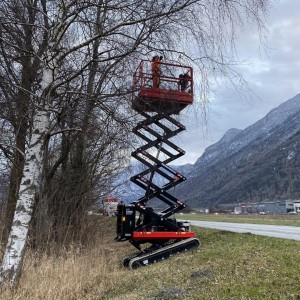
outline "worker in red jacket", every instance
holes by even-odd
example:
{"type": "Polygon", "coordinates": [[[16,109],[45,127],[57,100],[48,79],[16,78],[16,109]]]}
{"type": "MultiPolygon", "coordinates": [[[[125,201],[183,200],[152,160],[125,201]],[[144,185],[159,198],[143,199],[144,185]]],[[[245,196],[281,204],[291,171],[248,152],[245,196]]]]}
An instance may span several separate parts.
{"type": "Polygon", "coordinates": [[[160,74],[161,76],[160,66],[161,60],[164,58],[161,56],[154,56],[152,59],[152,73],[153,87],[155,88],[159,88],[160,82],[160,74]]]}

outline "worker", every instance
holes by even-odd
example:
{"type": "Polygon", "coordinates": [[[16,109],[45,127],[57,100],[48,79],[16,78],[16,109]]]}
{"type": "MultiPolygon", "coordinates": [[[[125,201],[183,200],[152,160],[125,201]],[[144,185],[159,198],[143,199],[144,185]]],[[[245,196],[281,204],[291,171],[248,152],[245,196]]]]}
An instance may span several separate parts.
{"type": "Polygon", "coordinates": [[[189,80],[192,78],[187,74],[189,73],[184,73],[186,74],[180,74],[179,77],[180,79],[178,83],[178,87],[181,91],[185,91],[187,88],[189,84],[189,80]]]}
{"type": "Polygon", "coordinates": [[[155,88],[159,88],[160,84],[160,77],[161,75],[160,64],[163,58],[161,55],[160,57],[156,55],[152,59],[152,73],[153,87],[155,88]]]}

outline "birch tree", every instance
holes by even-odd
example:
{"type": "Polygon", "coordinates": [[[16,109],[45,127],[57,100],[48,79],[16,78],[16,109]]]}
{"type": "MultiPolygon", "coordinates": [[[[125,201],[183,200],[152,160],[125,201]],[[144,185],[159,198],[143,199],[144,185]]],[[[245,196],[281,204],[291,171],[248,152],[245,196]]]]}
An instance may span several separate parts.
{"type": "Polygon", "coordinates": [[[31,218],[35,200],[38,195],[39,189],[41,185],[43,162],[45,147],[45,141],[50,130],[50,115],[49,110],[53,100],[53,86],[55,82],[57,68],[60,58],[57,52],[57,43],[62,37],[63,32],[66,28],[67,24],[63,24],[64,12],[60,7],[57,17],[57,25],[49,29],[50,38],[48,47],[41,59],[41,79],[40,88],[37,92],[37,94],[32,96],[32,102],[36,103],[31,135],[29,139],[28,147],[25,152],[23,176],[20,186],[19,197],[17,201],[13,222],[7,246],[3,259],[1,271],[1,281],[8,280],[12,283],[16,281],[20,272],[24,255],[26,239],[27,239],[29,225],[31,218]]]}
{"type": "MultiPolygon", "coordinates": [[[[13,145],[21,156],[18,166],[23,176],[17,175],[17,201],[11,229],[0,272],[0,282],[8,282],[13,286],[20,275],[30,223],[34,209],[38,203],[41,210],[48,216],[47,180],[52,180],[54,174],[59,168],[63,172],[64,163],[69,162],[72,157],[79,163],[86,162],[86,153],[91,152],[93,142],[88,141],[87,132],[92,133],[91,128],[97,123],[99,136],[108,137],[103,144],[94,143],[94,147],[99,147],[99,151],[94,151],[95,162],[94,170],[85,174],[94,177],[101,169],[99,162],[108,170],[107,161],[111,154],[118,156],[121,151],[105,151],[122,141],[107,124],[112,123],[125,129],[128,122],[128,107],[125,100],[130,88],[130,77],[136,60],[157,52],[162,53],[167,59],[177,61],[189,60],[197,64],[203,75],[204,86],[209,86],[209,79],[215,79],[206,75],[214,72],[216,78],[222,76],[229,77],[236,72],[229,65],[234,59],[232,42],[236,32],[236,26],[250,20],[262,28],[262,19],[270,1],[252,0],[235,1],[173,0],[129,1],[107,0],[77,1],[52,0],[30,0],[8,1],[4,0],[0,5],[1,45],[1,96],[9,106],[15,101],[11,96],[19,94],[26,108],[23,138],[19,146],[13,145]],[[64,149],[49,161],[49,152],[56,138],[64,149]],[[15,89],[14,93],[6,94],[7,84],[15,89]],[[76,137],[72,149],[67,147],[72,137],[76,137]],[[29,82],[25,68],[33,72],[29,82]],[[22,73],[26,82],[20,81],[22,73]],[[28,60],[20,64],[20,58],[28,60]],[[67,141],[67,132],[71,133],[67,141]]],[[[2,151],[8,151],[8,147],[2,142],[2,151]]],[[[81,205],[79,201],[75,206],[75,210],[81,205]]],[[[13,106],[7,110],[13,114],[13,106]]],[[[74,214],[74,208],[70,208],[70,214],[74,214]]]]}
{"type": "MultiPolygon", "coordinates": [[[[35,27],[30,25],[35,14],[33,7],[23,7],[20,5],[10,4],[6,1],[0,4],[1,12],[0,21],[1,19],[0,34],[1,41],[0,52],[0,86],[1,90],[0,97],[0,117],[4,131],[1,135],[0,148],[10,163],[11,167],[9,187],[7,195],[5,221],[4,222],[4,234],[1,241],[6,241],[9,228],[11,227],[12,220],[16,205],[24,164],[25,143],[31,115],[30,95],[34,92],[35,87],[34,83],[37,78],[38,58],[31,55],[33,47],[33,39],[35,35],[35,27]]],[[[39,53],[43,52],[45,39],[42,39],[36,50],[39,53]]]]}

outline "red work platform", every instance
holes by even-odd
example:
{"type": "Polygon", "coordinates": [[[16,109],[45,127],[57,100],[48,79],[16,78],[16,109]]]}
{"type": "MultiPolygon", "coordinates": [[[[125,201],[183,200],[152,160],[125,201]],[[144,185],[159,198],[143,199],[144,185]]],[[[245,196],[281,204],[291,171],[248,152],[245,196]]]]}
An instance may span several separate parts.
{"type": "Polygon", "coordinates": [[[165,231],[159,232],[144,231],[141,231],[137,232],[133,232],[132,240],[153,240],[153,239],[157,240],[162,239],[168,239],[166,240],[173,239],[184,239],[191,238],[195,237],[195,233],[193,232],[180,231],[174,232],[165,231]]]}
{"type": "Polygon", "coordinates": [[[132,108],[139,112],[145,112],[143,111],[153,112],[178,113],[188,105],[193,104],[193,71],[191,67],[161,62],[159,63],[160,75],[156,75],[153,73],[151,61],[142,60],[133,76],[133,89],[132,108]],[[159,87],[154,87],[154,76],[159,77],[159,87]]]}

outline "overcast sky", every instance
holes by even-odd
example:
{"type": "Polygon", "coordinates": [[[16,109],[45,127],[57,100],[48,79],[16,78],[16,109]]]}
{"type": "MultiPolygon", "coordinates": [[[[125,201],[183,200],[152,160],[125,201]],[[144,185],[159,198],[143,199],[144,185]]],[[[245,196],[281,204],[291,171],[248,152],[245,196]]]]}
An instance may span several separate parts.
{"type": "Polygon", "coordinates": [[[209,112],[207,126],[203,126],[198,118],[196,119],[185,116],[194,115],[193,111],[190,109],[183,111],[182,121],[187,127],[188,130],[178,136],[177,144],[186,151],[186,155],[172,163],[180,165],[187,163],[194,163],[201,155],[208,146],[220,140],[226,131],[232,128],[244,129],[262,118],[272,109],[291,98],[300,92],[300,0],[282,0],[277,3],[274,0],[274,6],[269,15],[268,24],[269,31],[267,48],[263,51],[259,44],[259,38],[257,33],[249,31],[242,33],[237,42],[239,58],[245,60],[244,64],[238,67],[239,72],[241,72],[255,95],[251,99],[242,96],[232,88],[219,88],[214,96],[212,96],[212,102],[208,108],[209,112]]]}

